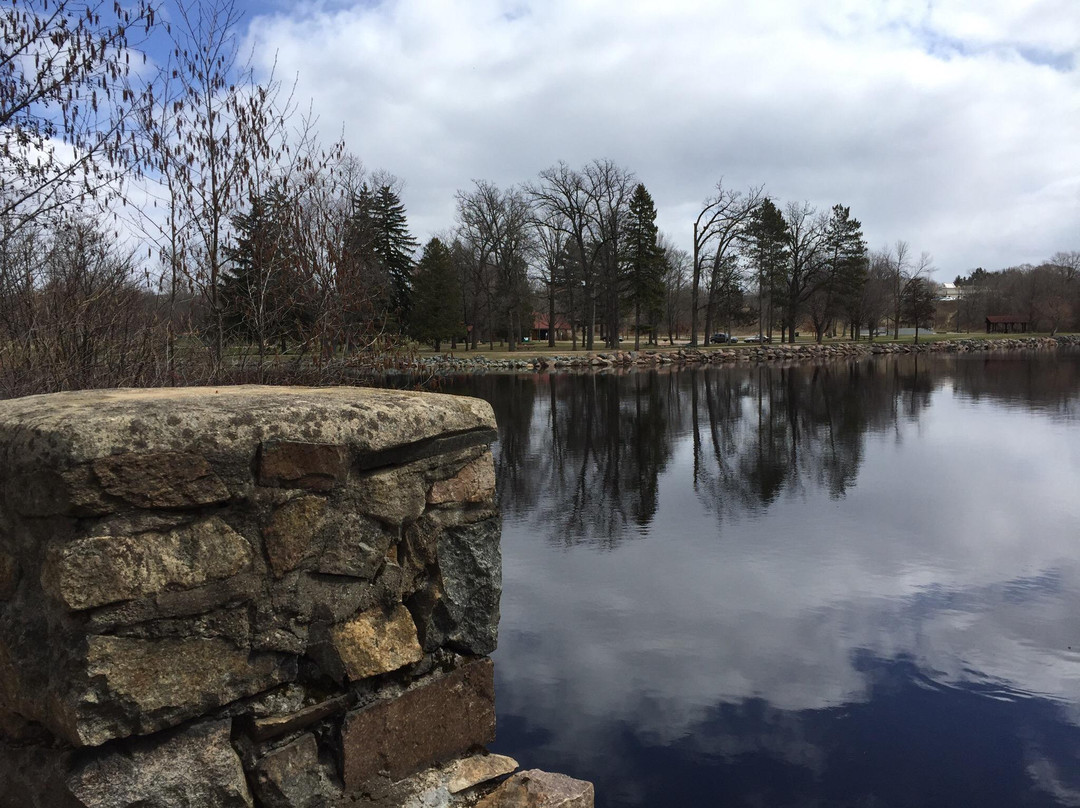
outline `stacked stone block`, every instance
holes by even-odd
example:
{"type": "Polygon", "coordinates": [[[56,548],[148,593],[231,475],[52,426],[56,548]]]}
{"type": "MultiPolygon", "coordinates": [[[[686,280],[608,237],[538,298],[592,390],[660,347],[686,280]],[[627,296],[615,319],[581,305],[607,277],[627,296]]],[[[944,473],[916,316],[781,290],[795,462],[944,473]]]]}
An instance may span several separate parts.
{"type": "Polygon", "coordinates": [[[0,403],[0,806],[264,806],[403,805],[434,789],[447,806],[481,798],[477,784],[513,770],[504,758],[482,756],[495,731],[491,652],[495,649],[501,581],[499,526],[490,443],[496,435],[491,407],[477,399],[351,388],[311,389],[248,386],[135,391],[96,391],[32,397],[0,403]]]}

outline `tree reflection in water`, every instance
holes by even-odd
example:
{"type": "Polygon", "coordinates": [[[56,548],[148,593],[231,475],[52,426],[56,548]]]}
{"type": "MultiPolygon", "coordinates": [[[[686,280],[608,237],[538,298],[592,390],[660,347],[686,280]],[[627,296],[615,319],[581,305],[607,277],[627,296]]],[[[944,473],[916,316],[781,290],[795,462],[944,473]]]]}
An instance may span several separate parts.
{"type": "Polygon", "coordinates": [[[598,806],[732,804],[917,806],[971,804],[1080,805],[1074,750],[1080,747],[1080,655],[1075,616],[1080,612],[1080,555],[1076,550],[1080,355],[904,356],[854,362],[592,375],[485,376],[461,380],[443,388],[485,397],[494,405],[501,429],[496,449],[507,570],[496,672],[499,695],[498,751],[597,782],[598,806]]]}
{"type": "Polygon", "coordinates": [[[891,431],[901,440],[900,422],[917,419],[943,378],[919,371],[926,358],[916,355],[846,363],[741,366],[723,369],[698,368],[624,373],[478,376],[452,380],[442,389],[480,396],[492,402],[501,431],[496,456],[501,508],[510,515],[528,514],[552,543],[615,547],[627,537],[629,526],[648,527],[656,511],[660,477],[668,468],[679,438],[691,437],[693,478],[685,481],[722,520],[766,508],[783,496],[798,496],[812,486],[840,499],[856,481],[868,435],[891,431]]]}

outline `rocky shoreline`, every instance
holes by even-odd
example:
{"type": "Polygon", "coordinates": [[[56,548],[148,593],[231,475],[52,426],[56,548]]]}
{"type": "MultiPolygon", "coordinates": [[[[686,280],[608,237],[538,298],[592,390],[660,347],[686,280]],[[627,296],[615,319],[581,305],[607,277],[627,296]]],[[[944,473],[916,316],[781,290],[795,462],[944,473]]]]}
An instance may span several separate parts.
{"type": "Polygon", "coordinates": [[[877,343],[804,343],[793,345],[772,344],[749,347],[708,350],[686,347],[656,348],[638,351],[621,350],[570,355],[553,354],[516,358],[495,359],[483,356],[445,356],[426,357],[400,365],[397,370],[407,373],[453,373],[582,371],[612,369],[649,369],[674,366],[727,365],[752,362],[779,362],[808,361],[837,358],[858,358],[883,354],[958,353],[983,353],[1025,350],[1053,350],[1080,346],[1080,334],[1051,337],[1019,337],[992,339],[954,339],[917,344],[877,343]]]}

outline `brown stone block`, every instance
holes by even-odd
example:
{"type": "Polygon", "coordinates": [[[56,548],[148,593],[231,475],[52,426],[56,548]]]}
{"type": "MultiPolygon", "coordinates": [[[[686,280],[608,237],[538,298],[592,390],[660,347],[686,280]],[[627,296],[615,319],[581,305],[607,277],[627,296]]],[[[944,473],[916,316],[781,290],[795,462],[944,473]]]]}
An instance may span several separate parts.
{"type": "Polygon", "coordinates": [[[378,702],[346,715],[342,732],[344,778],[347,790],[353,791],[382,772],[394,781],[421,769],[449,759],[493,741],[495,728],[493,667],[490,659],[482,659],[467,664],[451,673],[420,685],[395,699],[378,702]]]}
{"type": "Polygon", "coordinates": [[[326,499],[314,496],[304,496],[288,502],[274,511],[270,521],[263,531],[266,552],[272,571],[277,578],[294,569],[310,554],[326,507],[326,499]]]}
{"type": "Polygon", "coordinates": [[[373,473],[363,478],[359,484],[360,498],[360,506],[364,513],[386,524],[395,526],[415,522],[424,511],[426,500],[426,485],[421,474],[414,468],[404,467],[373,473]]]}
{"type": "Polygon", "coordinates": [[[571,778],[565,775],[545,772],[540,770],[527,770],[514,775],[478,803],[476,808],[594,808],[594,789],[591,783],[571,778]]]}
{"type": "Polygon", "coordinates": [[[80,695],[73,715],[50,717],[52,725],[76,745],[99,745],[111,739],[164,729],[240,698],[258,693],[295,678],[295,661],[272,654],[253,655],[222,639],[148,640],[109,636],[89,637],[85,673],[91,689],[80,695]],[[54,726],[65,718],[75,726],[54,726]]]}
{"type": "Polygon", "coordinates": [[[434,483],[427,495],[427,504],[438,505],[453,503],[479,503],[492,501],[495,494],[495,475],[492,455],[490,451],[465,466],[452,478],[434,483]]]}
{"type": "Polygon", "coordinates": [[[229,499],[228,489],[213,471],[205,458],[194,453],[164,451],[149,453],[127,453],[100,458],[93,461],[93,470],[105,493],[139,507],[150,508],[183,508],[221,503],[229,499]]]}
{"type": "Polygon", "coordinates": [[[49,553],[42,574],[42,583],[46,592],[65,603],[71,610],[81,610],[169,591],[192,589],[213,581],[229,578],[250,567],[252,553],[249,543],[216,516],[166,533],[144,533],[133,536],[96,536],[77,540],[56,548],[49,553]]]}
{"type": "Polygon", "coordinates": [[[333,627],[330,632],[330,643],[334,657],[348,680],[355,681],[396,670],[406,665],[420,661],[424,656],[418,640],[416,627],[408,610],[401,604],[388,613],[379,608],[364,612],[346,623],[333,627]]]}
{"type": "Polygon", "coordinates": [[[340,445],[283,441],[269,441],[261,444],[258,471],[259,484],[275,487],[298,488],[316,491],[330,491],[346,477],[348,468],[346,447],[340,445]]]}

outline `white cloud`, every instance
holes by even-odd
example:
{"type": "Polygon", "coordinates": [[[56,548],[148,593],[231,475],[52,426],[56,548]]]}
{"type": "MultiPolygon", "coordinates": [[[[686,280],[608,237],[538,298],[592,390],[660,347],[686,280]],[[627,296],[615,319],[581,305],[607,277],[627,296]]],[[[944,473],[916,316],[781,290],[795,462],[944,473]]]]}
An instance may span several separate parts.
{"type": "Polygon", "coordinates": [[[1077,248],[1076,224],[1080,208],[1080,155],[1074,146],[1080,123],[1080,85],[1075,58],[1080,35],[1080,9],[1070,0],[1024,3],[995,0],[974,6],[961,0],[821,3],[635,2],[391,0],[373,4],[303,4],[252,19],[251,34],[264,68],[277,58],[278,76],[299,75],[299,96],[311,96],[330,137],[344,124],[350,147],[370,166],[388,169],[406,180],[405,201],[421,237],[451,224],[453,192],[480,177],[504,184],[525,181],[560,158],[575,164],[607,156],[635,170],[656,198],[662,227],[685,243],[694,208],[720,178],[733,185],[762,184],[778,199],[850,204],[874,247],[900,238],[933,253],[946,278],[977,265],[999,267],[1077,248]]]}

